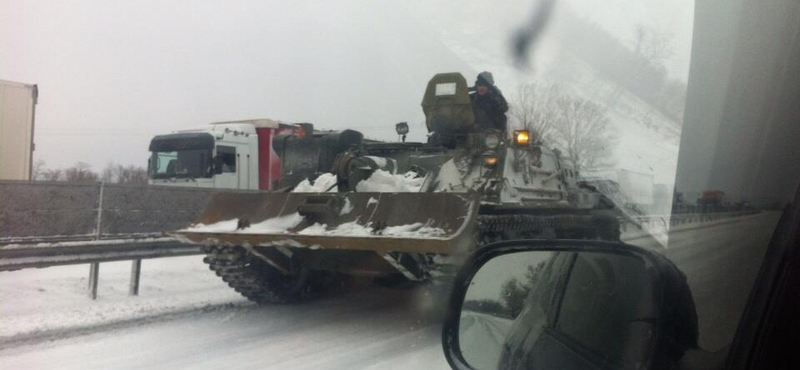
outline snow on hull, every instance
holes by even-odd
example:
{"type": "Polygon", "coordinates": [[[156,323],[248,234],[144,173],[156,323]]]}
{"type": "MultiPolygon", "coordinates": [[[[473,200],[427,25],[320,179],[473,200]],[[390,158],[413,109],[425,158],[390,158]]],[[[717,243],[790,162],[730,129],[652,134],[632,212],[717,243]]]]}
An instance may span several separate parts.
{"type": "Polygon", "coordinates": [[[356,192],[419,192],[425,179],[417,176],[419,175],[412,171],[407,172],[404,174],[393,174],[389,172],[381,170],[376,170],[369,178],[358,183],[356,186],[356,192]]]}
{"type": "Polygon", "coordinates": [[[336,175],[329,173],[323,173],[313,181],[306,179],[300,182],[291,192],[311,193],[332,192],[337,192],[336,184],[338,180],[336,175]]]}

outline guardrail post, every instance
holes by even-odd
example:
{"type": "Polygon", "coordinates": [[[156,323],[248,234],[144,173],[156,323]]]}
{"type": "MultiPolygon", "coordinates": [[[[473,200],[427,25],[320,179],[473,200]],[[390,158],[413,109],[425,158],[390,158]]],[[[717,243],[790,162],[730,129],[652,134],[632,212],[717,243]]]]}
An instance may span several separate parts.
{"type": "Polygon", "coordinates": [[[138,296],[139,291],[139,287],[141,267],[141,259],[136,259],[132,261],[130,281],[129,291],[129,295],[134,296],[138,296]]]}
{"type": "MultiPolygon", "coordinates": [[[[99,276],[99,262],[90,263],[89,290],[89,296],[94,301],[97,297],[97,291],[99,276]]],[[[101,181],[99,189],[98,202],[95,236],[95,240],[100,240],[101,237],[103,201],[105,181],[101,181]]]]}
{"type": "Polygon", "coordinates": [[[97,292],[99,276],[99,263],[91,263],[90,266],[89,287],[88,285],[89,291],[89,297],[94,301],[97,297],[97,292]]]}

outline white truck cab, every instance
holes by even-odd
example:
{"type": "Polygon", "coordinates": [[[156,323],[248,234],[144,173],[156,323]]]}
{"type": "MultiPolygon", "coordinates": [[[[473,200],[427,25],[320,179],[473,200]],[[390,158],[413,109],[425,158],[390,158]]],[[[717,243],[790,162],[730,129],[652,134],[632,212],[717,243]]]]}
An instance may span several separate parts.
{"type": "Polygon", "coordinates": [[[257,119],[255,120],[216,122],[204,127],[177,131],[170,134],[156,136],[151,141],[149,149],[151,153],[149,161],[149,184],[156,185],[232,189],[270,190],[280,178],[280,161],[272,148],[272,138],[279,133],[293,130],[293,126],[280,123],[270,119],[257,119]]]}

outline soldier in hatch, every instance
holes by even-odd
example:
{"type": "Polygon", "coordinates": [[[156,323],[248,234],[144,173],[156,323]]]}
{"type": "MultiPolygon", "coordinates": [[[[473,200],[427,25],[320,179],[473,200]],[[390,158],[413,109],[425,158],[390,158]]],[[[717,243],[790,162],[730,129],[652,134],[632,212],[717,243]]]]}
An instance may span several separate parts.
{"type": "Polygon", "coordinates": [[[471,96],[472,103],[477,126],[479,130],[492,129],[496,129],[506,133],[507,120],[506,113],[508,110],[508,105],[500,90],[495,86],[493,77],[490,72],[485,71],[478,74],[475,84],[474,92],[471,96]]]}

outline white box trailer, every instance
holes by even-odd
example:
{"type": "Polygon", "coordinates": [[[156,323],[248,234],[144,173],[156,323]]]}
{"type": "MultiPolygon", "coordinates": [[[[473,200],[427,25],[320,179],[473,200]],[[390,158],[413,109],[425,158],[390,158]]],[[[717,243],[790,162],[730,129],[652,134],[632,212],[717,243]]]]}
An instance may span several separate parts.
{"type": "Polygon", "coordinates": [[[34,131],[35,111],[38,95],[38,89],[36,85],[0,80],[0,180],[31,180],[32,156],[34,148],[34,131]]]}

